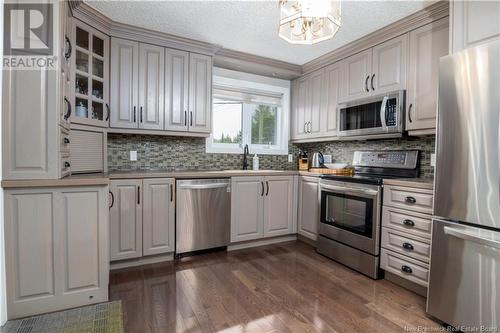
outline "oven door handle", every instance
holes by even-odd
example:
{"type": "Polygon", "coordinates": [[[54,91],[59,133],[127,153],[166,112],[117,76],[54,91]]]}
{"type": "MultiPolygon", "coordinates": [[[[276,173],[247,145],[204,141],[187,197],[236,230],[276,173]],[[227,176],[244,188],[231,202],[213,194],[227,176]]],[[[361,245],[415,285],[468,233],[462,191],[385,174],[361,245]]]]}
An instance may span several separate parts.
{"type": "Polygon", "coordinates": [[[379,191],[371,189],[352,188],[350,187],[343,187],[331,185],[321,185],[321,190],[325,189],[348,194],[355,194],[353,195],[359,194],[363,194],[371,196],[376,196],[379,192],[379,191]]]}
{"type": "Polygon", "coordinates": [[[383,100],[381,104],[380,113],[380,117],[382,128],[387,129],[386,118],[386,109],[388,98],[388,96],[384,96],[383,100]]]}

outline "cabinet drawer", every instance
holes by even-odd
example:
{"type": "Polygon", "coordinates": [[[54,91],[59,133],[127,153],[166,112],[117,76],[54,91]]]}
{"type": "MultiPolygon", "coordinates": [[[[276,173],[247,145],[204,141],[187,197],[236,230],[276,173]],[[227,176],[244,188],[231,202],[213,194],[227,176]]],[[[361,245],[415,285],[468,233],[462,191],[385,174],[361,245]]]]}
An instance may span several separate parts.
{"type": "Polygon", "coordinates": [[[430,190],[385,185],[384,190],[383,205],[399,208],[402,208],[414,211],[432,214],[433,204],[433,191],[430,190]]]}
{"type": "Polygon", "coordinates": [[[60,130],[60,149],[61,153],[66,155],[69,154],[70,150],[70,140],[69,131],[61,127],[60,130]]]}
{"type": "Polygon", "coordinates": [[[380,267],[384,270],[399,276],[410,281],[426,287],[428,286],[429,270],[429,266],[426,264],[405,256],[399,254],[386,249],[381,249],[381,262],[380,267]]]}
{"type": "Polygon", "coordinates": [[[381,245],[382,247],[411,257],[428,263],[430,255],[430,241],[424,238],[410,237],[403,232],[398,231],[388,228],[382,228],[382,236],[381,245]]]}
{"type": "Polygon", "coordinates": [[[430,239],[431,235],[431,216],[401,209],[384,206],[382,216],[382,226],[390,228],[404,232],[405,234],[417,236],[430,239]]]}

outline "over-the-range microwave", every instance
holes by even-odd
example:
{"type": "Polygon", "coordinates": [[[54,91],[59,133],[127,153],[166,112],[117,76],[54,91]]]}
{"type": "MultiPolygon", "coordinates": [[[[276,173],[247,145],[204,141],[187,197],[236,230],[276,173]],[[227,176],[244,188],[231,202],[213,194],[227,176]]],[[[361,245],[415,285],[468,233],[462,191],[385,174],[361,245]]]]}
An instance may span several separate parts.
{"type": "Polygon", "coordinates": [[[365,98],[341,104],[338,106],[339,130],[338,134],[340,139],[357,139],[361,140],[368,139],[387,138],[402,137],[404,129],[404,115],[405,93],[404,89],[396,92],[365,98]]]}

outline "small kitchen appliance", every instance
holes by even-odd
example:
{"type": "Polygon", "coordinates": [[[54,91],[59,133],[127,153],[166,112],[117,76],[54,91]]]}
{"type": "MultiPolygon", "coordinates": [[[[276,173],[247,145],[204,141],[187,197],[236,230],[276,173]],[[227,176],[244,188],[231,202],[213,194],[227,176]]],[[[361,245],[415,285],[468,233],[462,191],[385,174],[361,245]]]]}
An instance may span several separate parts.
{"type": "Polygon", "coordinates": [[[324,164],[324,158],[322,153],[321,152],[317,152],[312,155],[311,164],[311,168],[322,168],[324,164]]]}
{"type": "Polygon", "coordinates": [[[309,168],[309,161],[308,156],[306,151],[301,151],[299,152],[298,161],[298,166],[299,170],[303,171],[307,171],[309,168]]]}

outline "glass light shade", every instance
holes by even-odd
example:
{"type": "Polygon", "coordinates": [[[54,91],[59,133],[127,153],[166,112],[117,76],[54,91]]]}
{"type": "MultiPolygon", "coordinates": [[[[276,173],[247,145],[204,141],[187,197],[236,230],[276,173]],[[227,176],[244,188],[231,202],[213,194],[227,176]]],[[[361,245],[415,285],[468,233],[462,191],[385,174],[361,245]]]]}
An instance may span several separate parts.
{"type": "Polygon", "coordinates": [[[332,38],[337,32],[341,25],[341,7],[340,0],[335,1],[319,0],[280,0],[280,13],[279,36],[290,43],[295,44],[314,44],[332,38]]]}

